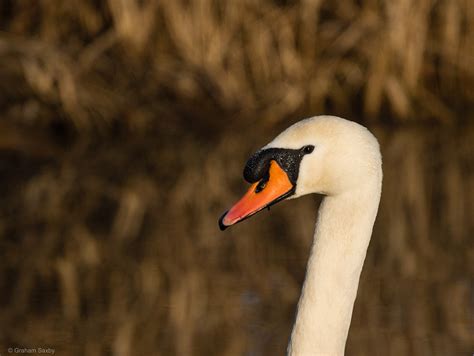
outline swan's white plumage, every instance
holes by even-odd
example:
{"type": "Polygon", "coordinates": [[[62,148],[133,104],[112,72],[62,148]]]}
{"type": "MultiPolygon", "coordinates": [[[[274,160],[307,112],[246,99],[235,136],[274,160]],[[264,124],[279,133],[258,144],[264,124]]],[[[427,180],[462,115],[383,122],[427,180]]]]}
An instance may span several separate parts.
{"type": "Polygon", "coordinates": [[[380,199],[382,175],[380,150],[377,140],[367,129],[356,123],[333,116],[320,116],[301,121],[290,127],[275,138],[265,148],[273,147],[298,149],[304,145],[315,145],[314,152],[304,157],[301,163],[294,197],[312,193],[322,193],[326,195],[320,207],[304,285],[298,306],[298,311],[287,353],[292,356],[343,355],[362,267],[364,261],[380,199]]]}

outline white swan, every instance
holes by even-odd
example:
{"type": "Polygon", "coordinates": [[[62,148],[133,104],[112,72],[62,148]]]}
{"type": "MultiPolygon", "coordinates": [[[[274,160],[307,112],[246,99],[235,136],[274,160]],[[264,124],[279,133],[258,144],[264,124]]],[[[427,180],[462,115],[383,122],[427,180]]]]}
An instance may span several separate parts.
{"type": "Polygon", "coordinates": [[[325,195],[320,207],[310,256],[307,267],[306,276],[298,306],[297,314],[287,351],[287,355],[298,356],[329,355],[343,355],[360,277],[380,199],[382,177],[381,156],[377,140],[366,128],[356,123],[334,116],[318,116],[298,122],[283,132],[249,159],[244,170],[244,178],[253,184],[243,198],[221,217],[219,224],[222,229],[241,221],[266,207],[286,198],[293,198],[312,193],[319,193],[325,195]]]}

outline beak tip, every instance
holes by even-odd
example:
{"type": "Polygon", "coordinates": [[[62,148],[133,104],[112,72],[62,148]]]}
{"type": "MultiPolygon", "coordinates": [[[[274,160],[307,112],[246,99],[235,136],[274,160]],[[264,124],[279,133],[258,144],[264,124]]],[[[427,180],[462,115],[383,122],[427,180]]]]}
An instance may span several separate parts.
{"type": "Polygon", "coordinates": [[[229,227],[229,226],[224,224],[224,222],[223,222],[226,215],[227,215],[227,210],[220,218],[218,222],[220,230],[223,231],[229,227]]]}

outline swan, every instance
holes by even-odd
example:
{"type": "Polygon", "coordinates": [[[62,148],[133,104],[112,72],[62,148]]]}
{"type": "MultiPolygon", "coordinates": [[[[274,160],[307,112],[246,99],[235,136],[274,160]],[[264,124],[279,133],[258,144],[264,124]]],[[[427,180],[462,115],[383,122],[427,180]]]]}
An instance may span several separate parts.
{"type": "Polygon", "coordinates": [[[333,116],[317,116],[300,121],[286,129],[268,144],[251,156],[245,166],[243,174],[246,181],[252,184],[245,195],[219,218],[219,228],[223,230],[282,200],[295,198],[312,193],[324,194],[319,210],[314,236],[301,295],[298,303],[296,317],[286,353],[291,356],[344,355],[345,347],[361,272],[379,205],[382,183],[382,159],[377,139],[363,126],[351,121],[333,116]]]}

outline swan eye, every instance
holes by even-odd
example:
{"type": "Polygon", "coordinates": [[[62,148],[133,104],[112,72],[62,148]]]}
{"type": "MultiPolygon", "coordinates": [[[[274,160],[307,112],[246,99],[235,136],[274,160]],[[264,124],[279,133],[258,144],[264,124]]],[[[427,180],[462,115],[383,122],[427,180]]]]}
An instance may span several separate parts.
{"type": "Polygon", "coordinates": [[[309,154],[313,152],[314,150],[314,146],[312,145],[308,145],[303,147],[303,151],[305,154],[309,154]]]}

